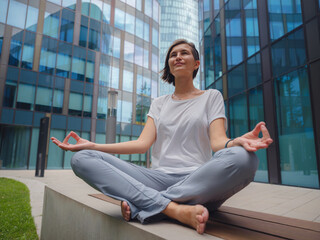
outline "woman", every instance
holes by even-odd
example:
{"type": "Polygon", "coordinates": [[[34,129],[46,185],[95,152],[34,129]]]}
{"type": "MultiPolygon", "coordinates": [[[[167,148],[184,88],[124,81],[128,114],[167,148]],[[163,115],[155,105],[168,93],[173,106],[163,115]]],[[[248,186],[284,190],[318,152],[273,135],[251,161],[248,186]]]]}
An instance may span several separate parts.
{"type": "Polygon", "coordinates": [[[216,90],[203,91],[195,88],[193,82],[200,64],[199,55],[194,45],[184,40],[177,40],[170,47],[167,54],[162,79],[174,85],[175,89],[173,94],[160,97],[154,100],[150,108],[145,126],[138,140],[112,144],[97,144],[81,138],[76,134],[72,132],[61,142],[52,136],[52,141],[64,150],[78,151],[70,161],[75,174],[92,186],[107,195],[122,201],[121,206],[122,215],[126,221],[136,218],[143,223],[158,219],[166,215],[192,227],[200,234],[204,232],[209,216],[209,210],[217,209],[224,201],[246,186],[253,180],[258,164],[258,159],[253,152],[267,147],[273,142],[263,122],[258,123],[252,131],[240,137],[233,139],[228,139],[226,135],[227,126],[222,95],[216,90]],[[109,154],[124,154],[145,153],[152,145],[152,169],[148,169],[125,162],[109,154]],[[73,145],[68,143],[71,136],[78,142],[73,145]],[[259,138],[260,131],[264,137],[259,138]],[[212,149],[215,153],[212,158],[212,149]]]}

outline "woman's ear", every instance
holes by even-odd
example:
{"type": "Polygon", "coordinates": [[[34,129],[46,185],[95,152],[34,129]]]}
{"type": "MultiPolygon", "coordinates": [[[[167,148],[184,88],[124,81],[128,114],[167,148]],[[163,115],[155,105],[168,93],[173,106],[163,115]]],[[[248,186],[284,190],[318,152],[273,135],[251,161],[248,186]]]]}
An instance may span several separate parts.
{"type": "Polygon", "coordinates": [[[200,65],[200,61],[198,60],[194,61],[196,62],[194,68],[194,70],[198,69],[200,65]]]}

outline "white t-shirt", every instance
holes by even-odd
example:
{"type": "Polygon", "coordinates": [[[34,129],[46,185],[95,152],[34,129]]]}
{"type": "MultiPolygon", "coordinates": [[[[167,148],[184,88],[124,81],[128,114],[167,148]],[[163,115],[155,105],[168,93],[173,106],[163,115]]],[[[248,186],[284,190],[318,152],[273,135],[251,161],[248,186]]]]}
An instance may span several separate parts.
{"type": "Polygon", "coordinates": [[[152,168],[168,173],[188,173],[192,172],[209,160],[212,156],[212,152],[209,135],[209,126],[212,121],[219,118],[225,118],[225,129],[227,129],[227,121],[225,115],[225,110],[223,98],[221,94],[218,90],[208,89],[201,95],[191,99],[181,100],[176,100],[172,99],[171,95],[167,95],[154,99],[149,110],[148,116],[153,118],[156,127],[157,137],[152,149],[152,168]]]}

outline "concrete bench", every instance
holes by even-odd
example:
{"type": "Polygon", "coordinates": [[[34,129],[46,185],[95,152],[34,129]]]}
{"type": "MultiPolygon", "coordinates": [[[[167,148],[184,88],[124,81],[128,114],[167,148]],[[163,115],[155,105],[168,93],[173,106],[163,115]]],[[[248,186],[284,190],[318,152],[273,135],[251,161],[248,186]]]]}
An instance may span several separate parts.
{"type": "Polygon", "coordinates": [[[49,240],[52,239],[88,239],[90,240],[101,239],[181,239],[185,240],[210,239],[298,239],[305,240],[320,239],[320,223],[306,221],[257,212],[222,206],[219,210],[210,214],[210,218],[204,235],[199,235],[194,230],[176,222],[168,220],[157,223],[143,225],[135,221],[126,222],[122,219],[119,206],[120,202],[101,194],[94,194],[86,195],[82,194],[62,193],[52,188],[46,187],[45,191],[42,222],[41,239],[49,240]]]}

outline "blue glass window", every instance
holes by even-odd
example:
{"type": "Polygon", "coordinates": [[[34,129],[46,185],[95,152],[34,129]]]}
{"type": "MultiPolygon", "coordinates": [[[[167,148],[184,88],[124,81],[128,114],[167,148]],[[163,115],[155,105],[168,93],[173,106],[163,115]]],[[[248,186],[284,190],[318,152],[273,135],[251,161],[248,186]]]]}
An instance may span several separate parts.
{"type": "Polygon", "coordinates": [[[111,70],[110,72],[110,58],[107,56],[102,54],[101,57],[100,63],[99,80],[99,85],[108,87],[110,83],[111,70]]]}
{"type": "Polygon", "coordinates": [[[55,113],[62,113],[63,104],[64,96],[64,88],[65,82],[64,78],[56,78],[55,81],[55,86],[53,94],[52,107],[52,111],[55,113]]]}
{"type": "Polygon", "coordinates": [[[17,100],[16,104],[16,108],[22,109],[33,110],[33,107],[35,95],[35,86],[32,84],[30,84],[20,83],[18,89],[17,100]]]}
{"type": "Polygon", "coordinates": [[[116,8],[115,10],[114,25],[117,28],[123,30],[125,30],[125,12],[124,12],[121,10],[116,8]]]}
{"type": "Polygon", "coordinates": [[[74,21],[75,15],[73,12],[66,9],[63,9],[62,12],[61,24],[60,31],[60,40],[62,40],[71,43],[73,42],[74,21]]]}
{"type": "Polygon", "coordinates": [[[132,102],[122,100],[121,102],[120,100],[121,117],[121,122],[130,123],[131,123],[132,119],[132,102]]]}
{"type": "Polygon", "coordinates": [[[104,87],[99,87],[99,91],[97,107],[97,118],[100,119],[106,119],[108,107],[107,103],[108,99],[108,89],[104,87]]]}
{"type": "Polygon", "coordinates": [[[247,102],[247,98],[245,94],[242,94],[230,99],[229,100],[229,109],[230,133],[231,137],[234,138],[242,135],[248,132],[248,115],[247,102]]]}
{"type": "Polygon", "coordinates": [[[59,30],[59,21],[60,13],[59,8],[55,9],[52,9],[47,6],[46,13],[45,11],[45,16],[43,28],[43,34],[47,35],[54,38],[58,38],[59,30]]]}
{"type": "Polygon", "coordinates": [[[103,3],[103,15],[102,17],[103,21],[109,24],[110,22],[110,18],[111,8],[109,4],[105,3],[103,3]]]}
{"type": "Polygon", "coordinates": [[[44,72],[52,74],[54,74],[54,71],[56,63],[56,57],[57,45],[57,41],[53,39],[43,36],[42,41],[42,46],[41,51],[39,68],[39,72],[44,72]]]}
{"type": "Polygon", "coordinates": [[[225,9],[226,23],[226,29],[227,51],[227,59],[228,69],[229,69],[241,62],[243,59],[243,35],[241,15],[241,5],[240,7],[241,2],[237,0],[230,0],[226,5],[225,9]]]}
{"type": "Polygon", "coordinates": [[[203,21],[204,27],[204,31],[206,31],[210,24],[210,2],[212,1],[208,0],[203,0],[203,13],[204,17],[203,21]]]}
{"type": "Polygon", "coordinates": [[[261,68],[260,54],[257,54],[249,59],[248,58],[247,65],[247,72],[248,88],[251,88],[256,86],[261,83],[262,79],[261,68]]]}
{"type": "MultiPolygon", "coordinates": [[[[48,159],[47,166],[48,169],[61,169],[63,160],[64,151],[56,146],[52,141],[49,141],[48,159]]],[[[50,129],[50,136],[54,136],[58,139],[64,139],[66,135],[66,134],[65,130],[50,129]]]]}
{"type": "Polygon", "coordinates": [[[90,17],[95,19],[99,21],[101,21],[102,11],[103,4],[102,1],[98,0],[91,0],[90,13],[90,17]]]}
{"type": "Polygon", "coordinates": [[[81,82],[75,81],[71,81],[70,89],[69,102],[69,112],[68,110],[69,115],[77,116],[81,116],[83,104],[83,83],[81,82]]]}
{"type": "Polygon", "coordinates": [[[88,43],[88,47],[93,50],[99,51],[100,47],[100,37],[101,27],[101,23],[95,20],[91,19],[90,23],[89,38],[88,43]]]}
{"type": "Polygon", "coordinates": [[[250,56],[260,50],[259,41],[259,34],[258,21],[257,4],[257,0],[245,0],[244,3],[245,15],[246,27],[247,51],[247,55],[250,56]]]}
{"type": "Polygon", "coordinates": [[[39,8],[38,10],[39,5],[39,1],[30,1],[28,6],[27,15],[26,25],[26,29],[30,31],[36,32],[37,28],[38,18],[39,8]]]}
{"type": "Polygon", "coordinates": [[[159,36],[158,31],[154,28],[152,28],[152,44],[157,47],[159,46],[159,36]]]}
{"type": "Polygon", "coordinates": [[[303,29],[301,29],[297,31],[271,46],[272,56],[272,63],[273,75],[276,76],[280,75],[281,73],[288,72],[289,70],[305,64],[306,60],[305,46],[303,29]]]}
{"type": "Polygon", "coordinates": [[[144,23],[144,40],[148,42],[149,42],[150,37],[149,34],[149,24],[148,23],[144,23]]]}
{"type": "Polygon", "coordinates": [[[102,27],[102,37],[101,42],[101,52],[110,55],[112,55],[112,42],[111,29],[109,25],[107,24],[103,24],[102,27]]]}
{"type": "Polygon", "coordinates": [[[0,3],[2,7],[0,9],[0,22],[5,23],[6,21],[7,12],[8,4],[8,0],[0,0],[0,3]]]}
{"type": "Polygon", "coordinates": [[[136,17],[135,32],[136,36],[140,37],[142,40],[144,37],[144,24],[143,20],[140,19],[136,17]]]}
{"type": "Polygon", "coordinates": [[[117,67],[112,67],[112,74],[111,83],[111,87],[115,89],[119,89],[119,68],[117,67]]]}
{"type": "Polygon", "coordinates": [[[58,53],[56,71],[56,75],[68,78],[70,77],[71,63],[72,47],[73,46],[62,42],[59,42],[58,49],[58,53]]]}
{"type": "Polygon", "coordinates": [[[125,70],[123,70],[123,90],[131,92],[133,91],[133,72],[125,70]]]}
{"type": "Polygon", "coordinates": [[[220,13],[214,20],[215,25],[215,29],[214,44],[214,63],[215,65],[214,69],[215,79],[217,79],[222,76],[222,68],[221,49],[221,41],[220,22],[220,13]]]}
{"type": "Polygon", "coordinates": [[[81,8],[81,14],[87,16],[89,16],[90,2],[90,0],[80,0],[82,1],[81,8]]]}
{"type": "MultiPolygon", "coordinates": [[[[253,89],[249,91],[249,106],[250,122],[249,120],[250,125],[250,129],[253,129],[257,123],[261,122],[259,121],[264,121],[264,114],[263,99],[263,95],[262,88],[260,85],[260,87],[253,89]]],[[[259,159],[259,166],[255,176],[255,181],[266,182],[268,182],[268,169],[267,158],[266,149],[262,149],[256,152],[256,153],[259,159]]]]}
{"type": "Polygon", "coordinates": [[[237,67],[228,73],[228,96],[230,97],[241,92],[245,90],[246,87],[245,78],[244,64],[241,64],[241,65],[237,67]]]}
{"type": "Polygon", "coordinates": [[[25,25],[26,16],[27,6],[27,2],[22,2],[15,0],[11,0],[9,6],[7,22],[7,24],[11,25],[18,28],[23,29],[25,25]]]}
{"type": "Polygon", "coordinates": [[[142,0],[136,0],[136,9],[140,11],[142,10],[142,0]]]}
{"type": "Polygon", "coordinates": [[[135,46],[135,61],[134,59],[135,64],[140,65],[138,66],[143,66],[143,48],[136,45],[135,46]]]}
{"type": "Polygon", "coordinates": [[[114,36],[113,39],[113,56],[119,58],[120,58],[121,46],[121,39],[119,38],[114,36]]]}
{"type": "Polygon", "coordinates": [[[213,48],[213,44],[210,32],[211,33],[210,28],[206,33],[204,37],[204,46],[205,44],[204,55],[205,73],[206,85],[205,83],[206,88],[210,86],[214,81],[214,64],[213,53],[214,55],[213,48]]]}
{"type": "Polygon", "coordinates": [[[91,117],[92,107],[92,101],[93,89],[93,85],[87,83],[85,87],[85,91],[83,107],[83,116],[86,117],[91,117]]]}
{"type": "Polygon", "coordinates": [[[0,24],[0,60],[1,58],[2,47],[4,35],[4,30],[5,26],[2,24],[0,24]]]}
{"type": "Polygon", "coordinates": [[[95,61],[95,52],[91,51],[88,50],[87,58],[86,69],[86,81],[88,82],[92,82],[94,81],[94,77],[95,61]]]}
{"type": "Polygon", "coordinates": [[[23,50],[22,56],[21,67],[29,69],[32,69],[33,63],[34,47],[36,35],[35,34],[30,32],[26,32],[25,35],[24,45],[23,50]]]}
{"type": "Polygon", "coordinates": [[[282,184],[319,188],[316,153],[315,152],[315,145],[310,98],[308,73],[306,68],[302,68],[300,69],[278,78],[274,83],[275,85],[276,104],[278,128],[281,171],[282,184]]]}
{"type": "Polygon", "coordinates": [[[159,3],[155,0],[153,0],[153,19],[157,22],[159,22],[159,3]]]}
{"type": "Polygon", "coordinates": [[[144,50],[143,65],[144,66],[142,67],[149,68],[149,51],[145,49],[144,50]]]}
{"type": "Polygon", "coordinates": [[[80,34],[79,39],[79,45],[85,47],[87,46],[88,27],[88,18],[84,16],[81,16],[80,34]]]}
{"type": "Polygon", "coordinates": [[[3,99],[3,106],[6,107],[11,107],[11,108],[15,106],[17,85],[18,77],[19,73],[19,69],[18,68],[14,68],[8,67],[7,74],[6,82],[3,99]]]}
{"type": "Polygon", "coordinates": [[[24,31],[14,31],[12,34],[10,49],[9,61],[8,64],[14,66],[20,66],[21,57],[22,51],[22,47],[23,35],[24,31]]]}
{"type": "Polygon", "coordinates": [[[150,78],[145,76],[137,75],[137,90],[136,88],[137,94],[139,94],[147,96],[151,96],[151,80],[150,78]]]}
{"type": "Polygon", "coordinates": [[[70,9],[75,10],[76,4],[77,1],[75,0],[62,0],[62,6],[70,9]]]}
{"type": "Polygon", "coordinates": [[[296,28],[302,24],[302,20],[301,7],[300,0],[294,0],[290,1],[286,0],[269,0],[268,5],[270,24],[270,37],[272,41],[279,38],[285,34],[296,28]]]}
{"type": "Polygon", "coordinates": [[[152,54],[152,71],[157,72],[158,72],[158,56],[154,54],[152,54]]]}
{"type": "Polygon", "coordinates": [[[125,26],[125,31],[130,33],[133,34],[134,34],[135,28],[135,17],[130,14],[126,13],[125,26]]]}
{"type": "Polygon", "coordinates": [[[53,91],[52,88],[49,88],[38,86],[37,91],[36,97],[36,101],[35,110],[38,111],[47,112],[51,112],[52,100],[53,91]]]}
{"type": "Polygon", "coordinates": [[[144,10],[145,14],[151,18],[152,18],[152,0],[145,0],[145,8],[144,10]]]}
{"type": "Polygon", "coordinates": [[[85,72],[86,54],[86,50],[80,47],[78,47],[74,46],[74,52],[72,62],[72,74],[70,78],[79,80],[84,81],[85,76],[85,72]]]}
{"type": "Polygon", "coordinates": [[[134,55],[134,44],[130,42],[126,41],[125,40],[124,47],[124,59],[129,62],[133,63],[134,55]]]}

